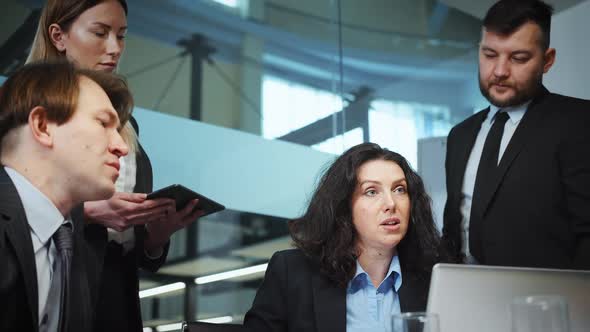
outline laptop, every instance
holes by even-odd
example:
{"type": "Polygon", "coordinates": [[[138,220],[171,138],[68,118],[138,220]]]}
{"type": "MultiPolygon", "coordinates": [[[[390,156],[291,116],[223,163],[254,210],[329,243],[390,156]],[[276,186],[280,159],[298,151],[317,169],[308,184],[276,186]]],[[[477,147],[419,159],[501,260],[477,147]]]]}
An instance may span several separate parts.
{"type": "Polygon", "coordinates": [[[571,332],[590,331],[590,271],[559,270],[471,265],[439,264],[434,266],[431,280],[427,307],[427,311],[437,313],[440,320],[440,332],[489,332],[510,331],[510,304],[515,296],[538,295],[560,295],[566,298],[569,311],[571,332]]]}

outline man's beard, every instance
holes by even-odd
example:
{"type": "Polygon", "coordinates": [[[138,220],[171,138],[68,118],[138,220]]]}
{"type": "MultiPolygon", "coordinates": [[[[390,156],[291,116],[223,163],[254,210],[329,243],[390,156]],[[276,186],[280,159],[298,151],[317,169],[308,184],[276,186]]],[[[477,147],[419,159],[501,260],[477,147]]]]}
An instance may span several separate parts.
{"type": "Polygon", "coordinates": [[[481,77],[478,73],[480,91],[485,98],[493,105],[500,108],[516,106],[520,105],[534,98],[542,87],[542,71],[538,73],[531,79],[525,82],[521,88],[517,88],[511,84],[510,88],[515,92],[513,96],[505,100],[500,100],[492,96],[490,92],[491,88],[494,84],[502,83],[504,81],[495,81],[491,82],[490,87],[486,89],[486,87],[481,77]]]}

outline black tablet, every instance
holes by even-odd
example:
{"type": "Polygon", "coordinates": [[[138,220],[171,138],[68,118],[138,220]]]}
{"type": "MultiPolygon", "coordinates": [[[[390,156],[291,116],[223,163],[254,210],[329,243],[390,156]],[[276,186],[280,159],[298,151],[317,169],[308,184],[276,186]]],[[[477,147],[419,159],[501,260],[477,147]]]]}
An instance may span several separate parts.
{"type": "Polygon", "coordinates": [[[176,207],[177,211],[183,209],[191,200],[196,199],[200,200],[198,201],[196,208],[204,211],[204,215],[208,215],[225,209],[225,206],[216,202],[181,185],[178,184],[174,184],[155,191],[147,195],[147,199],[166,198],[174,199],[176,203],[176,207]]]}

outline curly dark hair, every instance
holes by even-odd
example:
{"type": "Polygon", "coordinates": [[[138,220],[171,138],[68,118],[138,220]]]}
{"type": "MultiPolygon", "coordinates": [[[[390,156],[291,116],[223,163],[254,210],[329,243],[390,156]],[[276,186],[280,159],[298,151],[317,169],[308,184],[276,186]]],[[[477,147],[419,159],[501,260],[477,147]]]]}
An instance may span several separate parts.
{"type": "Polygon", "coordinates": [[[364,163],[374,160],[394,161],[404,171],[411,203],[410,220],[407,233],[397,246],[397,252],[404,270],[422,277],[429,278],[434,263],[447,259],[440,244],[440,236],[433,219],[430,198],[426,192],[421,178],[410,166],[406,159],[398,153],[384,149],[373,143],[363,143],[351,148],[335,160],[324,173],[312,197],[305,213],[300,218],[289,221],[289,230],[295,245],[310,259],[319,266],[320,273],[340,287],[345,287],[354,275],[358,254],[356,244],[358,236],[353,224],[351,202],[353,193],[357,185],[357,171],[364,163]]]}

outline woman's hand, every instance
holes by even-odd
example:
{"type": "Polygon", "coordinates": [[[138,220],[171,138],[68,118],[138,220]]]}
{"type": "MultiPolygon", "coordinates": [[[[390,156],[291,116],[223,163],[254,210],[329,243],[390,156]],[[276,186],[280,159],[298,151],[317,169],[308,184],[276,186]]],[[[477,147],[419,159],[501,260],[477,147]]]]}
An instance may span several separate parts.
{"type": "Polygon", "coordinates": [[[97,223],[120,232],[136,225],[148,224],[166,217],[169,209],[174,207],[174,200],[163,198],[151,200],[146,199],[147,194],[141,193],[132,193],[116,192],[109,200],[84,202],[84,214],[89,223],[97,223]]]}
{"type": "Polygon", "coordinates": [[[198,198],[189,202],[182,210],[176,211],[175,205],[168,207],[168,212],[166,216],[156,220],[146,225],[148,234],[145,241],[145,248],[150,251],[164,246],[169,240],[171,235],[177,231],[187,226],[198,219],[204,212],[201,210],[195,208],[198,203],[198,198]]]}

